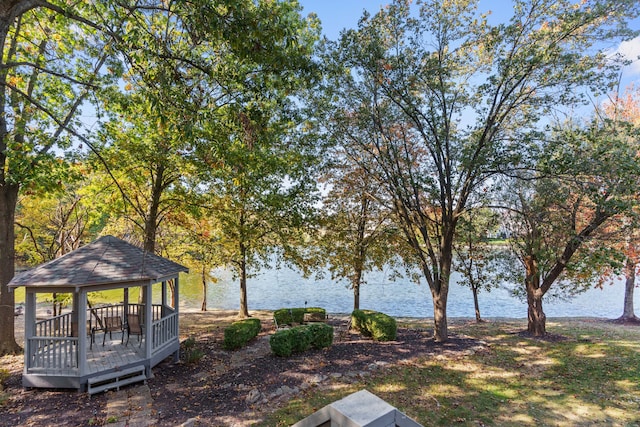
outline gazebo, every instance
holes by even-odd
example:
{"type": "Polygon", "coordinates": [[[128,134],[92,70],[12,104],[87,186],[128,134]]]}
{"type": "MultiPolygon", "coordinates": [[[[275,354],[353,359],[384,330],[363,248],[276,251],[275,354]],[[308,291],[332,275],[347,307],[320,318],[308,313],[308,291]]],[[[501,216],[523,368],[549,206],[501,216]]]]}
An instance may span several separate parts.
{"type": "Polygon", "coordinates": [[[25,335],[23,387],[73,388],[94,393],[150,378],[152,367],[171,355],[177,360],[179,353],[179,272],[189,272],[186,267],[141,249],[113,236],[106,236],[61,257],[15,276],[9,284],[11,289],[23,286],[25,290],[25,335]],[[64,293],[72,295],[71,311],[53,316],[39,317],[37,294],[64,293]],[[123,289],[122,302],[94,307],[87,302],[89,292],[123,289]],[[140,299],[133,302],[129,300],[129,290],[140,287],[140,299]],[[172,299],[169,294],[169,284],[173,284],[172,299]],[[138,339],[129,340],[129,336],[136,334],[138,339]]]}

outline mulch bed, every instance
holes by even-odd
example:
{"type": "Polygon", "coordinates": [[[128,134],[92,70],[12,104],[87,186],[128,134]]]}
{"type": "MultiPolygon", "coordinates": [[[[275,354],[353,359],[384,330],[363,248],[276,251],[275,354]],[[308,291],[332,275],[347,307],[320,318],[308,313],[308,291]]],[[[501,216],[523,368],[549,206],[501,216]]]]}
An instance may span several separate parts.
{"type": "MultiPolygon", "coordinates": [[[[275,356],[268,351],[268,337],[273,331],[273,324],[269,318],[263,318],[263,328],[259,337],[241,350],[227,351],[222,348],[223,332],[228,321],[215,325],[215,313],[206,317],[198,313],[181,314],[181,331],[184,338],[191,335],[196,337],[195,349],[204,355],[197,363],[164,361],[153,369],[154,377],[147,382],[154,400],[155,417],[159,426],[177,426],[191,418],[197,418],[199,425],[252,425],[265,414],[304,392],[335,382],[354,382],[380,368],[402,363],[432,354],[461,353],[482,345],[480,341],[452,334],[446,344],[437,344],[432,340],[432,330],[399,328],[397,339],[392,342],[375,342],[347,329],[348,324],[346,318],[332,318],[328,321],[335,329],[334,343],[331,347],[285,358],[275,356]],[[283,389],[291,392],[280,395],[283,389]]],[[[21,387],[22,356],[16,356],[7,385],[5,400],[0,407],[0,424],[7,425],[59,426],[102,425],[106,423],[106,408],[109,392],[89,397],[86,393],[38,389],[26,390],[21,387]]],[[[181,351],[182,359],[188,356],[187,351],[181,351]]]]}

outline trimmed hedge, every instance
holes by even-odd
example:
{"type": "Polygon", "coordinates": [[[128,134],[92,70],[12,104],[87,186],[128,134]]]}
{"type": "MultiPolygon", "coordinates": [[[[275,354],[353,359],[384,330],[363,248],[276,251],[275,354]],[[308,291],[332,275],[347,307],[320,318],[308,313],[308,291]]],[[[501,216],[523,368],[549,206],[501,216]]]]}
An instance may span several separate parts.
{"type": "Polygon", "coordinates": [[[303,352],[307,350],[311,347],[312,337],[311,332],[307,326],[306,328],[304,324],[290,329],[290,338],[292,343],[291,348],[293,353],[299,353],[303,352]]]}
{"type": "Polygon", "coordinates": [[[275,323],[279,326],[285,325],[302,324],[304,320],[304,313],[320,313],[322,317],[326,317],[326,310],[322,308],[318,307],[309,307],[307,308],[282,308],[274,311],[274,315],[273,313],[275,323]]]}
{"type": "Polygon", "coordinates": [[[312,338],[311,341],[311,346],[316,349],[326,348],[331,346],[333,342],[334,332],[333,327],[327,324],[323,323],[314,323],[306,325],[306,326],[309,331],[312,338]]]}
{"type": "Polygon", "coordinates": [[[391,341],[396,339],[397,333],[397,327],[396,320],[392,317],[382,313],[370,310],[354,310],[352,313],[352,326],[361,333],[366,336],[372,337],[374,340],[381,341],[391,341]]]}
{"type": "Polygon", "coordinates": [[[233,323],[224,330],[224,338],[223,347],[228,350],[238,349],[244,346],[252,339],[257,336],[261,329],[261,323],[259,318],[248,318],[233,323]]]}
{"type": "Polygon", "coordinates": [[[270,336],[270,346],[273,353],[277,356],[285,357],[295,353],[304,352],[310,348],[314,348],[318,349],[328,347],[333,343],[333,327],[327,324],[321,323],[302,325],[287,329],[279,330],[270,336]]]}
{"type": "Polygon", "coordinates": [[[292,329],[282,329],[284,330],[279,330],[270,337],[270,346],[273,353],[277,356],[285,357],[291,355],[293,351],[292,348],[293,344],[292,335],[292,329]]]}

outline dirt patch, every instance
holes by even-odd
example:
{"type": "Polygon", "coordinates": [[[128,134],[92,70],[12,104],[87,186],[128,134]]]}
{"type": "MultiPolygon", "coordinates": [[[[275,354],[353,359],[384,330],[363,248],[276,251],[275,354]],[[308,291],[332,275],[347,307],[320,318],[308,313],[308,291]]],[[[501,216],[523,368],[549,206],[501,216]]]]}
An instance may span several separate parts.
{"type": "Polygon", "coordinates": [[[621,325],[640,326],[640,318],[633,316],[635,317],[622,317],[615,319],[609,320],[610,323],[621,325]]]}
{"type": "Polygon", "coordinates": [[[518,333],[518,336],[534,340],[554,343],[555,342],[563,342],[569,339],[565,336],[561,335],[547,332],[544,336],[537,336],[528,331],[522,331],[518,333]]]}
{"type": "MultiPolygon", "coordinates": [[[[181,361],[175,364],[170,358],[153,368],[154,377],[148,381],[153,401],[153,416],[159,426],[176,426],[191,418],[197,418],[197,425],[231,425],[238,426],[259,424],[261,418],[295,396],[338,382],[355,382],[384,368],[434,354],[462,354],[482,348],[482,342],[452,333],[447,344],[436,344],[432,338],[432,330],[417,328],[399,328],[396,340],[391,342],[373,342],[348,329],[348,316],[330,316],[329,322],[335,329],[334,343],[330,348],[312,351],[286,358],[276,357],[270,352],[268,340],[274,329],[270,312],[255,313],[262,321],[262,330],[259,336],[246,347],[237,351],[227,351],[222,348],[224,328],[236,319],[234,312],[217,311],[202,313],[181,313],[181,340],[193,336],[196,341],[194,349],[203,355],[197,363],[187,363],[188,351],[181,351],[181,361]]],[[[99,394],[91,397],[84,393],[40,389],[26,390],[21,387],[22,356],[1,359],[11,372],[0,410],[0,417],[5,425],[35,425],[39,426],[78,425],[104,425],[107,421],[106,406],[110,393],[99,394]]]]}

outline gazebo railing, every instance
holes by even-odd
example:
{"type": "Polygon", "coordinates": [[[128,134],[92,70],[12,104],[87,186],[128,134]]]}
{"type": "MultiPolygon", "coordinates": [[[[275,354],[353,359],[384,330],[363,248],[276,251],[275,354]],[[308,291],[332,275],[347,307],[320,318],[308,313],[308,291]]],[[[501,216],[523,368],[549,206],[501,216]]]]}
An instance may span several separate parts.
{"type": "Polygon", "coordinates": [[[49,318],[38,320],[35,325],[35,335],[41,337],[66,337],[71,336],[71,322],[72,314],[70,313],[60,315],[49,318]]]}
{"type": "Polygon", "coordinates": [[[178,337],[178,312],[174,312],[171,314],[167,315],[159,320],[153,322],[152,327],[152,352],[155,353],[178,337]]]}
{"type": "Polygon", "coordinates": [[[76,370],[78,366],[78,339],[70,337],[35,337],[29,339],[28,353],[29,369],[44,369],[48,371],[52,370],[57,371],[76,370]]]}
{"type": "MultiPolygon", "coordinates": [[[[66,313],[54,317],[38,320],[35,324],[35,336],[40,337],[65,337],[78,336],[73,329],[72,313],[66,313]]],[[[125,308],[124,303],[104,306],[94,307],[87,309],[87,325],[89,331],[92,326],[100,329],[105,317],[121,317],[124,323],[127,317],[124,314],[125,308]]],[[[152,304],[152,314],[154,322],[162,319],[162,314],[167,312],[171,313],[174,309],[158,304],[152,304]]],[[[128,315],[140,315],[142,319],[144,316],[144,305],[140,304],[128,304],[128,315]]]]}
{"type": "MultiPolygon", "coordinates": [[[[67,372],[77,372],[78,365],[78,329],[73,321],[73,313],[67,313],[50,318],[38,320],[35,324],[34,336],[26,337],[28,350],[27,367],[29,371],[45,370],[49,373],[66,371],[67,372]]],[[[152,307],[152,354],[156,354],[178,337],[178,314],[173,308],[155,303],[152,307]]],[[[117,304],[108,306],[94,307],[87,310],[87,320],[86,333],[90,340],[95,330],[100,330],[105,317],[112,316],[120,316],[125,322],[124,309],[124,304],[117,304]]],[[[138,314],[144,319],[144,304],[128,304],[128,315],[138,314]]]]}

